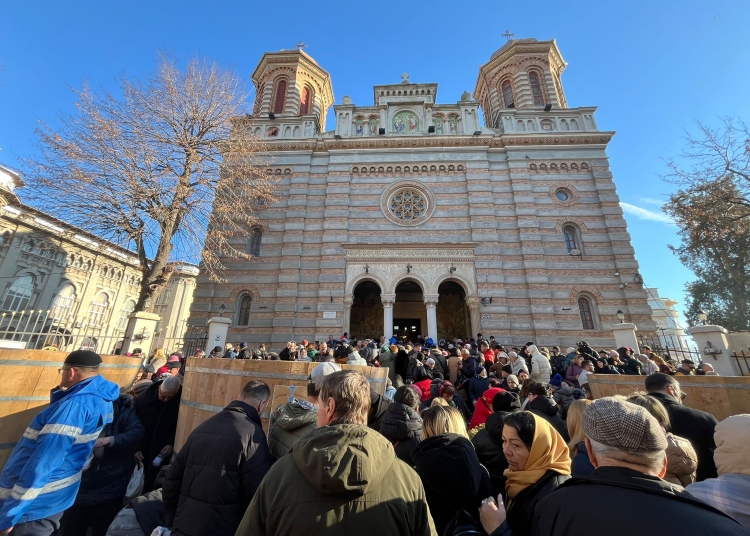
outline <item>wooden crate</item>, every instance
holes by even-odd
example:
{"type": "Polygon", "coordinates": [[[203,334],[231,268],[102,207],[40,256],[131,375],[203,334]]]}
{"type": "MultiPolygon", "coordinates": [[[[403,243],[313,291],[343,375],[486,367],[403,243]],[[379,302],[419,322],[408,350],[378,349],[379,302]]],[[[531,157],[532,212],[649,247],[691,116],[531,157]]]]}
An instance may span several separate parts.
{"type": "MultiPolygon", "coordinates": [[[[49,404],[50,390],[59,384],[60,378],[58,373],[68,352],[13,349],[0,349],[0,427],[0,470],[5,463],[15,446],[34,417],[49,404]]],[[[123,387],[130,387],[141,365],[141,360],[122,356],[102,356],[101,374],[107,379],[123,387]]]]}
{"type": "MultiPolygon", "coordinates": [[[[176,449],[181,448],[192,430],[211,416],[220,411],[230,402],[236,399],[242,388],[249,381],[255,379],[263,381],[271,388],[272,400],[265,412],[261,415],[264,431],[268,431],[268,421],[271,411],[276,408],[283,399],[284,404],[292,395],[305,400],[306,388],[310,372],[321,363],[308,362],[268,361],[254,360],[188,358],[186,367],[175,444],[176,449]]],[[[341,369],[361,371],[369,380],[377,392],[384,396],[385,392],[388,369],[363,366],[341,365],[341,369]]]]}
{"type": "MultiPolygon", "coordinates": [[[[684,401],[685,406],[704,411],[710,413],[720,421],[731,415],[746,413],[750,413],[750,376],[675,376],[679,383],[682,391],[688,394],[684,401]]],[[[588,381],[591,387],[594,398],[599,398],[617,395],[629,396],[637,391],[645,392],[645,376],[591,374],[588,381]]]]}

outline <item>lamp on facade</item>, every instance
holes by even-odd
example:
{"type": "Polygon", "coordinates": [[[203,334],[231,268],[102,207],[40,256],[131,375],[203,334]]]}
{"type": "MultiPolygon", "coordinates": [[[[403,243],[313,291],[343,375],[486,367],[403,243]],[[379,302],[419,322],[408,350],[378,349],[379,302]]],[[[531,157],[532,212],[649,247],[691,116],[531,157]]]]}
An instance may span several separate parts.
{"type": "Polygon", "coordinates": [[[133,335],[133,339],[137,341],[142,341],[146,340],[150,338],[150,334],[145,327],[144,327],[140,333],[136,333],[133,335]]]}
{"type": "Polygon", "coordinates": [[[697,315],[698,320],[700,321],[702,325],[705,325],[707,321],[708,315],[705,310],[701,309],[700,309],[697,315]]]}
{"type": "Polygon", "coordinates": [[[369,274],[369,266],[367,263],[365,266],[365,273],[368,274],[369,274]]]}
{"type": "Polygon", "coordinates": [[[222,305],[219,308],[219,316],[222,317],[223,317],[224,311],[225,313],[226,308],[224,304],[220,304],[222,305]]]}
{"type": "Polygon", "coordinates": [[[407,267],[407,273],[411,273],[410,272],[413,266],[411,264],[407,264],[406,269],[407,267]]]}
{"type": "Polygon", "coordinates": [[[449,273],[453,273],[456,272],[457,268],[455,266],[451,266],[449,270],[449,273]]]}
{"type": "Polygon", "coordinates": [[[624,323],[624,321],[625,315],[621,309],[618,309],[616,313],[617,317],[620,321],[620,323],[624,323]]]}

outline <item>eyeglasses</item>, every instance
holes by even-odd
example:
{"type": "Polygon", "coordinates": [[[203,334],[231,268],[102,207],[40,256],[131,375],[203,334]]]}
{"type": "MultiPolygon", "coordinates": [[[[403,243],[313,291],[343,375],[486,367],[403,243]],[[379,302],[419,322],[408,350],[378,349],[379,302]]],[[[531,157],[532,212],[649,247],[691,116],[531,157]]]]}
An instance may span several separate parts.
{"type": "Polygon", "coordinates": [[[58,374],[62,375],[60,374],[64,373],[62,372],[68,370],[73,367],[63,367],[58,369],[58,374]]]}

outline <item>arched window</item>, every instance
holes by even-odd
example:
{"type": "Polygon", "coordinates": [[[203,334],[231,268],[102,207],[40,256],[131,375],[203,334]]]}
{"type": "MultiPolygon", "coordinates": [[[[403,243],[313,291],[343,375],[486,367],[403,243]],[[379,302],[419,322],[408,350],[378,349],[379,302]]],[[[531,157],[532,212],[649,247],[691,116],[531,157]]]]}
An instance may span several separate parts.
{"type": "Polygon", "coordinates": [[[97,295],[89,307],[88,324],[91,327],[101,327],[105,320],[105,316],[109,307],[109,303],[107,294],[102,292],[97,295]]]}
{"type": "Polygon", "coordinates": [[[122,331],[126,330],[127,328],[129,318],[135,308],[136,303],[133,299],[128,299],[125,303],[120,313],[118,324],[118,329],[122,331]]]}
{"type": "Polygon", "coordinates": [[[69,283],[65,283],[58,292],[52,304],[51,311],[52,318],[57,319],[66,319],[71,315],[73,306],[76,300],[75,287],[69,283]]]}
{"type": "Polygon", "coordinates": [[[274,104],[274,113],[279,114],[283,113],[287,90],[287,82],[284,80],[280,80],[277,86],[274,104]]]}
{"type": "Polygon", "coordinates": [[[514,106],[513,90],[512,89],[511,83],[509,80],[505,80],[501,85],[501,89],[505,106],[507,108],[513,108],[514,106]]]}
{"type": "Polygon", "coordinates": [[[567,251],[570,253],[575,249],[579,249],[578,244],[576,228],[570,225],[563,226],[563,232],[567,251]]]}
{"type": "Polygon", "coordinates": [[[595,330],[595,319],[592,304],[593,301],[589,298],[581,295],[578,300],[579,311],[583,327],[586,330],[595,330]]]}
{"type": "Polygon", "coordinates": [[[249,324],[252,300],[252,296],[249,294],[243,294],[239,301],[239,306],[237,309],[237,325],[242,326],[248,326],[249,324]]]}
{"type": "Polygon", "coordinates": [[[532,71],[528,74],[534,105],[537,106],[544,106],[544,101],[538,74],[534,71],[532,71]]]}
{"type": "Polygon", "coordinates": [[[300,104],[300,114],[303,115],[310,113],[311,105],[310,107],[312,94],[309,88],[305,87],[302,92],[300,104]]]}
{"type": "Polygon", "coordinates": [[[7,290],[3,302],[2,309],[13,311],[24,310],[29,306],[30,300],[35,289],[34,277],[29,274],[24,274],[18,276],[7,290]]]}
{"type": "Polygon", "coordinates": [[[246,253],[253,256],[259,256],[260,252],[262,236],[262,229],[258,227],[252,228],[251,234],[247,241],[247,248],[246,253]]]}
{"type": "Polygon", "coordinates": [[[163,305],[167,304],[167,303],[171,297],[171,289],[166,289],[162,290],[162,291],[159,295],[156,301],[156,305],[163,305]]]}

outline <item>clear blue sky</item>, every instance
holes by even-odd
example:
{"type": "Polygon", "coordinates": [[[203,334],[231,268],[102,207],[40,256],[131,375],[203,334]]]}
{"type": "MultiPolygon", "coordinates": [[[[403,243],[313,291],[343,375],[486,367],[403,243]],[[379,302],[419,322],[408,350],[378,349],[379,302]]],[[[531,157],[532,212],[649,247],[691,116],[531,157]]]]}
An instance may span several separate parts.
{"type": "Polygon", "coordinates": [[[154,68],[157,50],[170,52],[180,61],[197,54],[236,69],[248,79],[263,52],[292,48],[302,39],[310,46],[306,51],[331,73],[336,101],[348,93],[355,103],[371,104],[373,84],[400,82],[400,73],[409,72],[412,82],[439,82],[439,102],[456,102],[464,90],[473,91],[479,66],[506,41],[501,35],[508,28],[520,38],[556,39],[568,66],[562,78],[569,106],[598,106],[597,118],[600,129],[618,131],[608,150],[621,201],[631,206],[626,217],[646,284],[659,287],[661,294],[684,301],[683,285],[692,276],[665,247],[678,241],[673,227],[662,220],[658,204],[673,187],[657,178],[665,169],[661,158],[679,153],[684,132],[696,119],[715,124],[717,116],[738,115],[750,121],[750,58],[747,32],[750,27],[750,4],[747,0],[606,2],[590,0],[570,2],[542,1],[521,3],[505,1],[461,3],[438,0],[431,2],[261,2],[175,0],[115,2],[89,1],[47,2],[3,2],[0,12],[0,162],[15,167],[18,155],[34,154],[33,129],[38,118],[53,123],[59,113],[73,110],[73,94],[69,91],[87,77],[93,85],[113,86],[114,76],[142,77],[154,68]]]}

